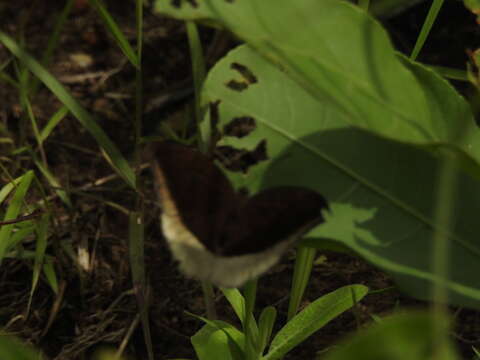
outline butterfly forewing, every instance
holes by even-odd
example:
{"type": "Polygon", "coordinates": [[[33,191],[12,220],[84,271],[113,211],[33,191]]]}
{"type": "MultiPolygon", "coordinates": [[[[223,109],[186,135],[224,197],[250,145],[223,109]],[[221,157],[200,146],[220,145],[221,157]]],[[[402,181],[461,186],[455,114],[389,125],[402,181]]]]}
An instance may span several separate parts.
{"type": "MultiPolygon", "coordinates": [[[[162,180],[156,175],[156,184],[167,188],[171,198],[174,203],[183,224],[206,248],[214,253],[218,247],[218,236],[226,221],[236,213],[237,195],[225,175],[214,165],[212,160],[200,152],[181,145],[170,143],[160,143],[154,147],[153,154],[154,159],[165,180],[166,184],[161,184],[162,180]]],[[[165,195],[160,201],[165,210],[165,195]]]]}
{"type": "Polygon", "coordinates": [[[168,143],[151,146],[149,151],[157,192],[162,209],[161,219],[163,232],[175,257],[184,273],[197,279],[208,280],[219,286],[234,287],[242,285],[245,281],[258,276],[275,264],[292,241],[323,221],[321,210],[328,207],[324,198],[315,191],[298,187],[278,187],[262,191],[249,199],[236,193],[227,178],[211,159],[199,152],[181,145],[168,143]]]}

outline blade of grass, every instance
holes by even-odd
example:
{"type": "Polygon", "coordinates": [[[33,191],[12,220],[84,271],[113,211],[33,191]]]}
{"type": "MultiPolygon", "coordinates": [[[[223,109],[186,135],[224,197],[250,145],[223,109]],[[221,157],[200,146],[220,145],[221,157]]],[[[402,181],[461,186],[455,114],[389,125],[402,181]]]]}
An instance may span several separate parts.
{"type": "Polygon", "coordinates": [[[192,68],[192,72],[194,84],[195,110],[195,119],[198,131],[198,144],[199,148],[202,152],[206,152],[209,144],[205,143],[207,139],[210,139],[210,133],[205,133],[207,128],[200,127],[200,123],[203,119],[204,112],[201,106],[201,91],[205,77],[206,72],[204,56],[201,42],[196,24],[192,21],[186,21],[186,26],[188,39],[190,50],[190,55],[192,68]]]}
{"type": "Polygon", "coordinates": [[[275,322],[277,314],[276,309],[272,306],[268,306],[264,308],[259,318],[259,354],[263,354],[264,351],[270,340],[275,322]]]}
{"type": "Polygon", "coordinates": [[[122,32],[115,21],[101,1],[102,0],[89,0],[89,2],[95,9],[98,13],[102,19],[107,29],[114,38],[120,48],[132,65],[139,69],[140,65],[140,60],[135,52],[122,32]]]}
{"type": "Polygon", "coordinates": [[[14,87],[18,89],[20,88],[20,84],[15,80],[4,72],[2,71],[0,71],[0,80],[2,80],[8,83],[14,87]]]}
{"type": "MultiPolygon", "coordinates": [[[[32,223],[34,222],[28,222],[31,224],[24,227],[18,229],[13,233],[11,235],[9,240],[9,244],[11,248],[14,248],[18,246],[24,239],[35,231],[36,227],[36,225],[32,223]]],[[[20,254],[18,253],[24,250],[22,249],[21,251],[17,252],[17,255],[21,256],[23,258],[25,255],[25,253],[20,254]]],[[[10,256],[10,252],[4,256],[10,256]]]]}
{"type": "Polygon", "coordinates": [[[59,291],[59,287],[57,278],[52,258],[46,257],[45,260],[43,267],[43,271],[47,280],[48,283],[56,295],[59,291]]]}
{"type": "MultiPolygon", "coordinates": [[[[25,173],[22,177],[17,187],[10,203],[8,207],[5,215],[3,220],[6,221],[16,218],[20,212],[24,202],[25,196],[30,186],[34,176],[34,172],[30,170],[25,173]]],[[[15,225],[15,224],[0,226],[0,266],[6,253],[10,246],[10,236],[15,225]]]]}
{"type": "Polygon", "coordinates": [[[243,325],[245,318],[245,301],[243,296],[239,290],[235,288],[219,288],[229,303],[232,307],[236,315],[243,325]]]}
{"type": "MultiPolygon", "coordinates": [[[[15,189],[18,184],[22,181],[22,178],[26,175],[23,175],[11,181],[5,185],[0,189],[0,204],[3,202],[13,189],[15,189]]],[[[0,165],[1,167],[1,163],[0,165]]]]}
{"type": "Polygon", "coordinates": [[[13,58],[14,57],[10,57],[10,58],[0,65],[0,80],[2,80],[8,83],[14,87],[18,89],[19,89],[20,85],[17,81],[12,78],[12,77],[5,73],[5,71],[4,71],[11,62],[12,62],[13,58]]]}
{"type": "Polygon", "coordinates": [[[43,129],[41,130],[39,138],[41,143],[43,143],[48,137],[53,130],[68,113],[69,111],[67,107],[63,105],[52,115],[47,123],[43,129]]]}
{"type": "Polygon", "coordinates": [[[421,30],[411,54],[410,57],[411,60],[415,60],[422,48],[429,34],[439,12],[443,4],[444,0],[434,0],[430,8],[421,30]]]}
{"type": "Polygon", "coordinates": [[[69,196],[62,186],[53,174],[39,161],[33,157],[34,158],[34,162],[35,164],[42,174],[47,180],[50,185],[54,190],[54,191],[58,196],[67,206],[67,207],[72,208],[72,204],[69,196]]]}
{"type": "Polygon", "coordinates": [[[17,43],[12,38],[0,31],[0,41],[31,70],[60,100],[80,122],[94,137],[100,146],[103,147],[111,159],[115,169],[122,178],[133,188],[135,188],[135,175],[125,159],[110,139],[97,123],[95,119],[86,111],[50,73],[34,59],[19,47],[17,43]]]}
{"type": "MultiPolygon", "coordinates": [[[[41,64],[46,67],[50,64],[53,53],[59,42],[61,32],[66,21],[70,13],[75,0],[67,0],[63,9],[59,16],[55,16],[55,23],[52,33],[50,31],[47,45],[41,59],[41,64]]],[[[36,76],[30,83],[30,89],[29,94],[33,98],[38,90],[39,83],[40,84],[39,80],[36,76]]]]}
{"type": "Polygon", "coordinates": [[[247,326],[246,321],[246,308],[245,299],[239,290],[235,288],[220,288],[220,289],[229,303],[232,307],[234,311],[241,323],[243,328],[249,326],[251,335],[252,333],[256,339],[259,337],[259,331],[258,326],[252,312],[250,315],[250,320],[247,326]]]}
{"type": "Polygon", "coordinates": [[[298,249],[295,264],[294,272],[292,280],[292,287],[290,293],[290,297],[287,320],[288,321],[294,317],[297,312],[311,273],[316,252],[314,248],[303,246],[299,246],[298,249]]]}
{"type": "MultiPolygon", "coordinates": [[[[142,131],[143,109],[143,95],[142,72],[142,66],[143,30],[143,0],[136,0],[136,22],[137,44],[137,53],[138,65],[136,69],[135,88],[135,114],[133,126],[135,130],[135,147],[134,152],[135,164],[135,168],[139,169],[141,165],[141,147],[142,131]]],[[[137,196],[137,206],[136,211],[143,207],[141,204],[141,198],[137,196]]],[[[137,188],[140,186],[137,182],[137,188]]]]}
{"type": "Polygon", "coordinates": [[[259,339],[258,326],[252,326],[252,322],[255,322],[255,317],[254,319],[253,312],[255,307],[257,286],[258,282],[256,279],[248,281],[244,287],[245,309],[243,325],[244,325],[245,343],[245,348],[246,360],[255,360],[258,356],[259,343],[259,339]]]}
{"type": "Polygon", "coordinates": [[[36,119],[29,99],[26,92],[26,87],[21,87],[20,94],[22,106],[26,112],[27,115],[30,120],[35,138],[39,147],[39,150],[44,167],[48,170],[48,166],[45,152],[43,148],[43,144],[40,138],[40,134],[36,119]]]}
{"type": "Polygon", "coordinates": [[[142,326],[149,359],[154,360],[153,348],[149,324],[148,312],[149,304],[149,298],[147,290],[146,292],[147,286],[145,276],[144,247],[144,227],[142,215],[140,212],[131,212],[129,219],[129,243],[130,261],[132,274],[132,278],[140,314],[142,322],[142,326]]]}
{"type": "Polygon", "coordinates": [[[27,314],[29,314],[33,295],[37,287],[41,271],[44,263],[45,257],[45,252],[47,245],[48,234],[49,220],[49,214],[44,214],[41,219],[37,222],[36,231],[37,234],[35,252],[35,257],[33,270],[32,277],[32,284],[29,296],[27,307],[27,314]]]}

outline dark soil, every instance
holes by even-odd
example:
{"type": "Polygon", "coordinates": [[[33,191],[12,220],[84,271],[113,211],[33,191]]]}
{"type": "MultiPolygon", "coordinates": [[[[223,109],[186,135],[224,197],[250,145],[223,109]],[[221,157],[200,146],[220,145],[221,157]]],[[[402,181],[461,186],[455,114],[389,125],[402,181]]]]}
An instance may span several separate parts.
{"type": "MultiPolygon", "coordinates": [[[[0,278],[0,321],[2,332],[14,334],[43,350],[49,359],[86,359],[101,346],[118,347],[125,338],[129,341],[124,352],[137,359],[146,359],[146,352],[141,324],[137,326],[129,339],[127,333],[138,315],[137,301],[132,286],[128,250],[128,217],[122,209],[134,209],[135,194],[114,173],[101,154],[95,141],[72,115],[67,115],[43,145],[50,168],[64,186],[71,190],[73,208],[68,210],[50,189],[55,226],[47,252],[54,257],[61,290],[57,297],[42,278],[35,293],[29,315],[25,317],[31,284],[32,262],[12,258],[3,262],[0,278]],[[90,256],[90,267],[80,270],[62,245],[72,248],[74,257],[82,246],[90,256]]],[[[99,17],[86,1],[78,0],[63,30],[49,68],[87,109],[96,115],[101,126],[128,158],[133,150],[135,82],[135,72],[106,31],[99,17]]],[[[150,323],[156,359],[195,358],[190,338],[203,324],[188,315],[184,311],[204,315],[203,295],[198,282],[186,279],[179,273],[162,238],[158,223],[159,210],[153,201],[151,174],[145,169],[143,179],[145,185],[146,229],[145,252],[150,288],[150,323]]],[[[188,43],[184,23],[154,15],[146,8],[144,24],[144,132],[151,135],[163,120],[174,126],[191,115],[192,83],[188,43]]],[[[374,290],[393,287],[389,290],[366,297],[354,312],[350,311],[332,321],[289,355],[285,359],[310,359],[332,347],[347,334],[371,322],[371,314],[387,314],[400,307],[426,307],[425,303],[411,299],[398,291],[388,276],[357,258],[337,253],[324,253],[313,274],[303,305],[342,286],[357,283],[364,284],[374,290]]],[[[419,60],[426,63],[463,69],[468,60],[467,51],[478,48],[479,27],[460,1],[447,1],[419,60]]],[[[16,1],[0,2],[0,28],[18,39],[22,37],[29,52],[39,59],[52,33],[55,19],[62,9],[63,1],[16,1]]],[[[0,80],[0,124],[8,130],[14,144],[0,143],[0,159],[14,177],[36,167],[26,152],[20,156],[10,155],[13,149],[28,144],[35,147],[35,140],[29,123],[22,112],[17,90],[0,80]]],[[[260,280],[257,308],[275,304],[279,312],[279,323],[285,322],[293,259],[293,253],[260,280]]],[[[419,5],[385,23],[398,49],[407,53],[411,50],[428,9],[427,5],[419,5]]],[[[453,334],[464,358],[473,358],[472,346],[480,347],[480,312],[465,309],[453,309],[459,322],[453,334]]],[[[227,34],[201,27],[201,34],[210,67],[238,42],[227,34]]],[[[107,7],[133,44],[135,36],[134,2],[106,1],[107,7]]],[[[62,104],[46,89],[42,87],[32,102],[35,115],[41,127],[62,104]]],[[[225,300],[218,294],[217,304],[220,317],[231,322],[236,322],[233,312],[225,300]]],[[[0,65],[12,57],[6,49],[0,46],[0,65]]],[[[469,91],[465,83],[455,83],[464,94],[469,91]]],[[[9,180],[0,174],[0,186],[9,180]]],[[[30,201],[38,200],[40,194],[33,194],[30,201]]],[[[7,72],[13,75],[13,67],[9,66],[7,72]]]]}

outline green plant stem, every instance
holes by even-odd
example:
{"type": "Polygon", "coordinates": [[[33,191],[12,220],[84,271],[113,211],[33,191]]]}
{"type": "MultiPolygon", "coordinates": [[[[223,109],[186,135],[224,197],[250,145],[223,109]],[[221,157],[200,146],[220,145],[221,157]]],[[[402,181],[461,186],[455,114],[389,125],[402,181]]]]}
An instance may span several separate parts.
{"type": "Polygon", "coordinates": [[[444,0],[434,0],[430,8],[421,30],[419,35],[416,41],[414,48],[410,57],[411,60],[415,60],[422,48],[428,36],[438,14],[443,4],[444,0]]]}
{"type": "Polygon", "coordinates": [[[445,326],[443,322],[447,314],[447,310],[446,306],[448,298],[446,283],[449,271],[449,260],[450,239],[449,235],[454,222],[453,220],[455,201],[457,193],[458,174],[455,156],[446,152],[439,169],[438,177],[435,212],[434,216],[436,227],[433,237],[434,248],[432,262],[432,270],[436,277],[436,281],[433,283],[432,296],[434,303],[432,307],[433,317],[433,339],[434,343],[433,347],[437,353],[439,359],[444,345],[448,343],[448,336],[445,326]]]}
{"type": "MultiPolygon", "coordinates": [[[[135,138],[134,161],[136,171],[139,171],[141,164],[141,146],[142,124],[143,100],[142,63],[143,33],[143,0],[135,0],[136,7],[135,11],[136,19],[136,58],[138,62],[135,68],[135,109],[134,124],[135,138]]],[[[149,302],[147,288],[147,283],[145,277],[145,265],[143,256],[144,252],[144,243],[143,238],[144,226],[143,222],[144,216],[144,208],[143,197],[136,193],[135,215],[137,213],[137,226],[141,228],[141,243],[137,244],[138,247],[137,252],[141,257],[139,265],[142,276],[138,290],[136,287],[137,295],[137,302],[139,306],[143,333],[148,356],[148,360],[154,360],[153,346],[148,315],[149,307],[149,302]],[[143,295],[143,300],[139,295],[143,295]]],[[[135,180],[136,189],[142,189],[140,176],[136,175],[135,180]]],[[[129,52],[125,52],[127,56],[129,52]]]]}
{"type": "Polygon", "coordinates": [[[214,294],[213,287],[211,283],[207,281],[201,281],[205,304],[207,318],[210,320],[215,320],[217,317],[214,300],[214,294]]]}
{"type": "MultiPolygon", "coordinates": [[[[143,31],[143,0],[136,0],[136,13],[137,51],[138,67],[136,67],[136,74],[135,85],[136,89],[135,96],[135,115],[134,119],[135,139],[135,165],[136,169],[139,169],[141,162],[141,142],[142,128],[143,96],[142,66],[143,31]]],[[[139,189],[139,177],[136,175],[136,185],[139,189]]]]}

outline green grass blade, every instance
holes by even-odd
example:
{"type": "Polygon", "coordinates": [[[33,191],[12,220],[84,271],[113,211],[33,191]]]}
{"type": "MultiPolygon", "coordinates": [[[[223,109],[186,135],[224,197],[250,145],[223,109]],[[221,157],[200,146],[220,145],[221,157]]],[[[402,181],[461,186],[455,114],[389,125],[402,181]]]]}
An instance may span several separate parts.
{"type": "Polygon", "coordinates": [[[59,16],[56,19],[55,25],[53,30],[50,34],[46,48],[42,58],[42,63],[45,67],[49,64],[53,53],[60,40],[60,36],[63,26],[65,23],[76,0],[67,0],[63,9],[59,16]]]}
{"type": "MultiPolygon", "coordinates": [[[[57,16],[55,20],[55,24],[53,30],[50,34],[47,45],[42,57],[41,64],[46,67],[50,64],[53,53],[59,42],[62,29],[69,15],[75,0],[67,0],[63,9],[59,16],[57,16]]],[[[31,87],[30,96],[34,96],[38,90],[39,80],[38,78],[34,78],[34,79],[31,83],[31,87]]]]}
{"type": "Polygon", "coordinates": [[[245,346],[246,360],[255,360],[258,356],[259,347],[260,343],[259,338],[259,333],[258,326],[256,322],[254,317],[254,313],[258,280],[254,279],[247,282],[244,286],[243,290],[245,301],[245,314],[243,324],[244,328],[245,340],[246,348],[245,346]]]}
{"type": "Polygon", "coordinates": [[[3,202],[10,193],[22,180],[24,176],[25,175],[23,175],[19,177],[10,182],[3,186],[0,190],[0,204],[3,202]]]}
{"type": "Polygon", "coordinates": [[[89,0],[90,4],[95,8],[102,19],[105,25],[110,33],[114,38],[120,48],[125,55],[129,60],[136,68],[140,68],[140,63],[139,59],[137,55],[133,49],[120,29],[115,21],[101,1],[102,0],[89,0]]]}
{"type": "Polygon", "coordinates": [[[476,356],[475,360],[476,359],[480,359],[480,351],[479,351],[473,346],[472,345],[472,349],[476,356]]]}
{"type": "Polygon", "coordinates": [[[4,72],[2,71],[0,71],[0,80],[4,80],[3,81],[8,83],[14,87],[18,89],[20,88],[20,84],[15,80],[4,72]]]}
{"type": "Polygon", "coordinates": [[[50,118],[45,127],[41,130],[39,138],[42,143],[45,141],[53,130],[68,113],[69,111],[67,107],[65,106],[61,106],[50,118]]]}
{"type": "MultiPolygon", "coordinates": [[[[25,196],[30,186],[33,179],[34,175],[33,171],[29,171],[23,175],[18,185],[10,203],[8,207],[5,215],[3,221],[11,220],[16,218],[20,212],[22,208],[24,202],[25,196]]],[[[8,225],[0,226],[0,265],[6,253],[10,246],[10,238],[13,228],[15,224],[8,225]]]]}
{"type": "Polygon", "coordinates": [[[314,248],[299,246],[297,253],[294,272],[292,280],[292,287],[290,293],[290,299],[287,319],[289,320],[293,318],[297,312],[311,273],[316,252],[314,248]]]}
{"type": "Polygon", "coordinates": [[[444,0],[434,0],[430,8],[417,40],[410,56],[410,60],[415,60],[422,48],[429,34],[437,16],[443,4],[444,0]]]}
{"type": "Polygon", "coordinates": [[[142,216],[140,212],[131,212],[129,219],[129,243],[130,261],[132,274],[132,278],[139,308],[142,324],[145,342],[147,347],[148,355],[149,360],[153,360],[154,358],[152,341],[151,337],[148,313],[148,298],[146,289],[144,251],[144,226],[142,216]]]}
{"type": "MultiPolygon", "coordinates": [[[[135,115],[133,119],[133,126],[135,130],[134,140],[135,138],[134,159],[134,165],[136,169],[140,168],[142,159],[141,155],[142,151],[141,141],[142,137],[143,113],[143,85],[142,60],[143,38],[143,0],[136,0],[136,29],[137,53],[138,65],[135,72],[135,115]]],[[[141,203],[141,201],[137,201],[137,206],[136,210],[138,210],[141,203]]]]}
{"type": "Polygon", "coordinates": [[[0,31],[0,41],[16,56],[27,66],[29,70],[37,76],[59,99],[80,122],[92,135],[98,143],[104,149],[111,159],[115,169],[122,178],[133,188],[135,188],[135,175],[125,158],[121,154],[117,148],[106,134],[97,123],[93,116],[88,113],[80,104],[77,100],[74,99],[58,80],[57,80],[42,66],[32,57],[19,47],[19,46],[11,37],[0,31]]]}
{"type": "Polygon", "coordinates": [[[36,229],[37,237],[35,251],[35,257],[32,278],[32,284],[27,307],[27,313],[29,313],[32,299],[38,284],[38,282],[45,258],[45,252],[47,245],[48,236],[49,218],[49,214],[44,214],[38,223],[36,229]]]}
{"type": "Polygon", "coordinates": [[[63,187],[56,178],[39,160],[35,159],[34,162],[42,174],[47,180],[48,182],[53,188],[55,192],[59,197],[67,206],[67,207],[72,208],[72,204],[70,198],[68,194],[63,188],[63,187]]]}
{"type": "Polygon", "coordinates": [[[246,303],[245,299],[239,290],[234,288],[221,288],[221,290],[228,302],[229,302],[241,323],[244,329],[248,326],[249,330],[248,333],[251,334],[251,338],[253,339],[255,344],[259,344],[259,331],[258,326],[251,310],[249,314],[250,319],[247,325],[246,318],[248,313],[246,307],[246,303]]]}
{"type": "Polygon", "coordinates": [[[195,107],[195,117],[197,128],[199,131],[199,137],[198,141],[200,149],[204,152],[206,152],[209,144],[205,142],[210,139],[210,133],[201,133],[206,131],[207,127],[200,127],[200,123],[203,119],[204,112],[201,105],[201,91],[206,74],[206,70],[203,51],[198,31],[197,26],[193,21],[186,21],[186,27],[190,50],[190,55],[192,66],[192,70],[194,85],[195,107]]]}
{"type": "Polygon", "coordinates": [[[21,88],[20,95],[22,106],[27,115],[30,120],[35,138],[36,139],[40,154],[45,168],[47,168],[47,162],[45,153],[43,148],[43,144],[40,139],[40,132],[38,127],[36,118],[33,111],[30,101],[27,94],[27,90],[26,86],[21,88]]]}
{"type": "Polygon", "coordinates": [[[277,314],[276,309],[272,306],[268,306],[264,308],[259,318],[259,349],[261,354],[263,353],[266,347],[270,340],[275,322],[277,314]]]}
{"type": "MultiPolygon", "coordinates": [[[[30,221],[28,225],[20,228],[11,234],[9,241],[9,247],[14,248],[19,244],[28,236],[34,232],[36,228],[36,226],[30,221]]],[[[21,255],[23,256],[26,254],[24,253],[21,255]]],[[[6,256],[10,255],[11,254],[6,254],[6,256]]]]}
{"type": "Polygon", "coordinates": [[[225,297],[232,307],[238,318],[242,323],[243,324],[245,316],[245,301],[243,297],[243,296],[238,289],[234,288],[220,288],[225,297]]]}
{"type": "Polygon", "coordinates": [[[58,294],[59,289],[57,276],[55,270],[52,259],[46,256],[45,261],[43,267],[43,271],[47,280],[48,283],[56,295],[57,294],[58,294]]]}
{"type": "Polygon", "coordinates": [[[144,229],[141,214],[136,212],[131,212],[129,220],[129,246],[131,267],[132,275],[132,279],[135,286],[141,286],[143,289],[145,286],[145,273],[144,250],[144,229]]]}

